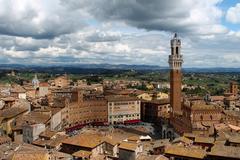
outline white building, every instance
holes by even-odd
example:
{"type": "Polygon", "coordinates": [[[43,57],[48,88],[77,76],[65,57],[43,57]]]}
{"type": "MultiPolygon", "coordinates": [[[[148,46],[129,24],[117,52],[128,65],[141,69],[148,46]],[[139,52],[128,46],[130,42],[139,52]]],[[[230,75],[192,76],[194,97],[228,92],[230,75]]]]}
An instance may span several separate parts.
{"type": "Polygon", "coordinates": [[[62,108],[52,108],[51,112],[52,112],[51,118],[50,121],[50,129],[53,130],[57,130],[61,129],[62,115],[62,108]]]}
{"type": "Polygon", "coordinates": [[[140,121],[140,104],[141,106],[140,100],[134,97],[122,96],[119,96],[115,97],[107,97],[108,104],[107,102],[108,108],[108,122],[109,124],[128,123],[135,123],[140,121]]]}
{"type": "Polygon", "coordinates": [[[44,130],[45,132],[46,127],[45,129],[45,124],[34,124],[28,125],[29,124],[23,126],[23,142],[28,143],[33,143],[31,142],[39,138],[40,132],[41,134],[44,130]]]}

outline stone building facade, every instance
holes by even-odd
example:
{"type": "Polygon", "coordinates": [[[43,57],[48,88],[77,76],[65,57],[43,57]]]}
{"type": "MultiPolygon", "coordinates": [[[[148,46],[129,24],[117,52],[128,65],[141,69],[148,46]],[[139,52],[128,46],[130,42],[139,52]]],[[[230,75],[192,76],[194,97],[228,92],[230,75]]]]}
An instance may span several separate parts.
{"type": "Polygon", "coordinates": [[[139,122],[141,118],[140,113],[141,113],[141,109],[140,104],[141,106],[140,100],[134,97],[122,96],[116,96],[114,97],[107,97],[108,115],[108,122],[109,124],[128,123],[132,123],[139,122]]]}
{"type": "Polygon", "coordinates": [[[169,118],[171,110],[170,103],[169,99],[164,99],[160,100],[144,101],[141,102],[141,118],[143,121],[150,122],[159,122],[163,119],[169,118]]]}
{"type": "Polygon", "coordinates": [[[23,142],[27,143],[31,143],[35,140],[39,138],[40,132],[41,134],[44,130],[45,132],[46,127],[45,129],[45,124],[25,124],[27,125],[23,125],[23,142]]]}
{"type": "Polygon", "coordinates": [[[70,102],[67,107],[68,111],[68,113],[67,120],[70,127],[78,125],[95,124],[103,124],[107,122],[107,101],[105,100],[103,95],[91,94],[82,94],[80,90],[79,92],[78,99],[77,101],[70,102]]]}
{"type": "Polygon", "coordinates": [[[67,76],[66,73],[65,75],[58,77],[54,79],[54,85],[57,87],[63,88],[64,87],[68,87],[70,83],[70,81],[67,76]]]}
{"type": "Polygon", "coordinates": [[[231,93],[235,96],[237,96],[238,92],[238,86],[237,82],[231,82],[230,85],[230,93],[231,93]]]}
{"type": "Polygon", "coordinates": [[[185,132],[186,133],[194,133],[198,135],[208,135],[206,136],[213,134],[213,129],[212,131],[214,124],[216,124],[221,123],[222,119],[222,109],[219,107],[213,105],[209,105],[207,104],[203,101],[195,101],[197,102],[192,101],[184,100],[183,107],[183,115],[181,116],[174,117],[172,124],[175,130],[181,135],[185,132]]]}
{"type": "Polygon", "coordinates": [[[42,97],[48,95],[48,91],[49,93],[48,88],[48,83],[47,82],[43,82],[39,84],[39,96],[42,97]]]}

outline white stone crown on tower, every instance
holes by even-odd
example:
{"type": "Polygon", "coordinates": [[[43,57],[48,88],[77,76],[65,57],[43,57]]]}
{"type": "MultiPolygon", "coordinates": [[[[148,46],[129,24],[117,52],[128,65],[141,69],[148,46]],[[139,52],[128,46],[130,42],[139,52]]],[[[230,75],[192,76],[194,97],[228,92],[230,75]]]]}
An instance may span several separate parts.
{"type": "Polygon", "coordinates": [[[170,68],[176,70],[180,70],[182,67],[183,60],[183,56],[181,54],[181,41],[178,37],[176,33],[175,32],[173,39],[172,38],[170,42],[171,48],[171,55],[169,55],[169,61],[168,61],[170,68]]]}

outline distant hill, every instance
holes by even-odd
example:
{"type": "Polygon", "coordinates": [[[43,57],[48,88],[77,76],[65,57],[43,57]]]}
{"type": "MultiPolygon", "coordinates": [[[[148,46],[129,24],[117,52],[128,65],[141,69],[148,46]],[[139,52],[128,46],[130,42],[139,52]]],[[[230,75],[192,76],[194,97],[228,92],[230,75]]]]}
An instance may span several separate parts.
{"type": "Polygon", "coordinates": [[[134,65],[120,64],[116,65],[108,64],[85,64],[67,65],[30,65],[12,64],[0,64],[0,70],[51,70],[49,69],[54,70],[62,71],[66,70],[89,69],[89,70],[96,69],[115,70],[157,70],[168,69],[168,67],[162,67],[155,65],[134,65]]]}
{"type": "Polygon", "coordinates": [[[207,73],[228,73],[233,72],[237,73],[235,72],[240,72],[240,68],[225,68],[217,67],[215,68],[183,68],[183,71],[188,72],[192,72],[207,73]]]}
{"type": "MultiPolygon", "coordinates": [[[[134,65],[120,64],[116,65],[112,64],[86,64],[66,65],[31,65],[11,64],[0,64],[0,70],[4,71],[9,70],[25,71],[34,72],[42,72],[61,73],[65,73],[63,72],[70,73],[84,73],[82,74],[89,73],[96,73],[96,74],[100,73],[104,73],[122,71],[130,70],[147,71],[166,71],[170,68],[169,67],[153,65],[134,65]]],[[[217,67],[215,68],[183,68],[184,73],[185,72],[190,72],[209,73],[219,73],[236,72],[240,72],[240,68],[223,68],[217,67]]]]}

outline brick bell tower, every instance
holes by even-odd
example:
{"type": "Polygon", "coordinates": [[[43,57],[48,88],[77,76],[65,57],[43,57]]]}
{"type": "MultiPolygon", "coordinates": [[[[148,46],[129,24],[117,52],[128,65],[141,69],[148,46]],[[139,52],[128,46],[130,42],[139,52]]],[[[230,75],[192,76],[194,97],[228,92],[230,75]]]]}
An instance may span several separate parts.
{"type": "Polygon", "coordinates": [[[181,103],[181,98],[182,94],[181,92],[181,88],[182,82],[181,84],[182,79],[182,75],[181,70],[182,69],[183,57],[181,54],[181,41],[178,37],[176,33],[175,32],[173,39],[172,38],[170,42],[171,46],[171,55],[169,55],[169,61],[168,61],[170,69],[170,104],[172,108],[172,114],[175,115],[180,115],[182,114],[181,103]]]}

